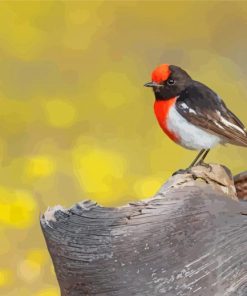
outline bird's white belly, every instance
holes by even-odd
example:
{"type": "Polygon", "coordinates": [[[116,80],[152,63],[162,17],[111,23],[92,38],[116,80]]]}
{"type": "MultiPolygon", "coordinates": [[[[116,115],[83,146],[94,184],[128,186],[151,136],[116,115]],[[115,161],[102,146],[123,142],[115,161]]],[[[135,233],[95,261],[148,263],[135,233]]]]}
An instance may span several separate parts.
{"type": "Polygon", "coordinates": [[[176,109],[175,105],[170,108],[169,113],[167,119],[167,126],[171,132],[173,132],[179,139],[179,144],[184,147],[188,149],[196,150],[205,149],[209,149],[221,142],[221,140],[219,137],[209,133],[198,127],[188,122],[185,118],[180,115],[176,109]]]}

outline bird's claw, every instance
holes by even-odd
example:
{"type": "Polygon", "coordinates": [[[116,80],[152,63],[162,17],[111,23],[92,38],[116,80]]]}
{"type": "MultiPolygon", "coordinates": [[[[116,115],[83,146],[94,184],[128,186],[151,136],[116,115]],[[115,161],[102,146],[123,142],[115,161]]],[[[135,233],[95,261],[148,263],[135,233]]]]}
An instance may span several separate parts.
{"type": "Polygon", "coordinates": [[[204,167],[209,169],[210,173],[212,170],[212,169],[211,165],[206,163],[202,161],[201,162],[199,161],[196,166],[204,166],[204,167]]]}
{"type": "Polygon", "coordinates": [[[178,174],[186,174],[191,173],[191,168],[186,168],[188,169],[180,169],[176,171],[171,175],[174,176],[178,174]]]}

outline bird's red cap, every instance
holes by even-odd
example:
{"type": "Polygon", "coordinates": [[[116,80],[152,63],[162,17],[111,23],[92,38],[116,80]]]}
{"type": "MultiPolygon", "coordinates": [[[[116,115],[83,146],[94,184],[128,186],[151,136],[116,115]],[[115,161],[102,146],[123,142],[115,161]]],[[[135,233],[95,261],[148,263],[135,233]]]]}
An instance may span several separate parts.
{"type": "Polygon", "coordinates": [[[167,80],[167,79],[171,73],[170,68],[169,70],[169,65],[167,64],[163,64],[156,67],[156,68],[152,73],[152,81],[157,82],[155,83],[159,83],[159,82],[167,80]]]}

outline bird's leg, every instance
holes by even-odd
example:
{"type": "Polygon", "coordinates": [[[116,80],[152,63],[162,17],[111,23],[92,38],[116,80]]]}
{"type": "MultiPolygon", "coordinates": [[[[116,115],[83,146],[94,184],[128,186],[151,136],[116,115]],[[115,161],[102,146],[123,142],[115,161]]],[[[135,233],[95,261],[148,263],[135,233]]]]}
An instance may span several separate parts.
{"type": "Polygon", "coordinates": [[[173,176],[177,174],[180,174],[189,173],[191,168],[195,165],[198,160],[205,151],[205,149],[202,149],[198,154],[194,160],[193,161],[188,168],[184,169],[181,169],[177,171],[172,174],[173,176]]]}
{"type": "Polygon", "coordinates": [[[205,166],[206,167],[210,169],[210,173],[212,169],[212,167],[210,165],[205,163],[204,160],[209,152],[210,150],[211,149],[207,149],[201,158],[198,162],[197,165],[205,166]]]}
{"type": "Polygon", "coordinates": [[[190,171],[193,166],[198,165],[202,165],[206,167],[209,167],[211,171],[211,166],[205,163],[204,164],[204,159],[205,159],[210,150],[211,149],[204,150],[206,149],[202,149],[198,154],[196,157],[187,169],[181,169],[177,171],[174,174],[173,172],[173,176],[177,174],[191,173],[190,172],[192,171],[190,171]],[[201,160],[200,158],[201,156],[201,160]]]}
{"type": "MultiPolygon", "coordinates": [[[[198,154],[194,160],[193,161],[188,168],[189,169],[193,167],[201,156],[205,151],[205,149],[202,149],[198,154]]],[[[200,159],[199,163],[201,161],[200,159]]]]}
{"type": "Polygon", "coordinates": [[[209,152],[210,150],[211,149],[207,149],[201,158],[198,162],[197,165],[201,165],[205,164],[204,161],[204,160],[209,152]]]}

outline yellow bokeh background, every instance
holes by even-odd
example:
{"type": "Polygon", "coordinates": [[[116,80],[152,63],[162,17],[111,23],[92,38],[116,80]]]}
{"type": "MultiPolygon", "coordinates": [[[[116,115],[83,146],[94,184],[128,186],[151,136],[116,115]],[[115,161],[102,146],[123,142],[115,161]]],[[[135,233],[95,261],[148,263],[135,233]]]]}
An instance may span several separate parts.
{"type": "MultiPolygon", "coordinates": [[[[205,83],[216,91],[226,102],[230,109],[247,125],[247,2],[229,1],[171,1],[89,1],[29,1],[0,1],[0,10],[0,203],[0,295],[11,296],[58,296],[59,292],[53,268],[39,225],[39,215],[49,206],[60,204],[66,207],[84,199],[93,199],[103,205],[112,206],[152,196],[175,170],[186,167],[195,156],[195,152],[183,149],[170,141],[160,130],[153,114],[153,93],[142,85],[150,80],[150,73],[155,66],[164,63],[179,65],[188,71],[192,77],[205,83]]],[[[223,163],[235,173],[245,170],[247,165],[245,148],[232,146],[214,148],[207,161],[223,163]]]]}

